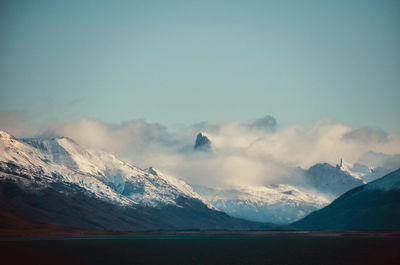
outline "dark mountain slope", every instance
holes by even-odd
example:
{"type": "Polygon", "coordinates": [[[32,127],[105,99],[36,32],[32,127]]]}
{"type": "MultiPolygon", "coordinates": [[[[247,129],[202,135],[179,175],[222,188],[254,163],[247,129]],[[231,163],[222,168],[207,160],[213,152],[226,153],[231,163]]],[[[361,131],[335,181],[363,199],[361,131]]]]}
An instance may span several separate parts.
{"type": "MultiPolygon", "coordinates": [[[[91,196],[80,187],[72,185],[66,185],[62,187],[48,187],[35,190],[31,189],[25,189],[12,179],[6,179],[0,182],[0,207],[11,209],[19,214],[26,216],[40,222],[84,229],[94,229],[124,231],[167,230],[200,229],[204,230],[225,229],[239,230],[254,229],[271,229],[276,226],[246,221],[231,217],[222,212],[210,209],[200,201],[183,197],[179,199],[179,206],[171,205],[160,207],[132,206],[119,206],[103,201],[91,196]]],[[[20,177],[14,175],[14,179],[20,177]]],[[[54,185],[63,185],[59,183],[54,185]]]]}
{"type": "Polygon", "coordinates": [[[400,169],[399,169],[377,180],[362,186],[353,189],[344,194],[329,205],[322,209],[312,213],[301,220],[292,224],[296,229],[317,230],[338,230],[355,229],[378,230],[395,230],[400,229],[400,169]]]}

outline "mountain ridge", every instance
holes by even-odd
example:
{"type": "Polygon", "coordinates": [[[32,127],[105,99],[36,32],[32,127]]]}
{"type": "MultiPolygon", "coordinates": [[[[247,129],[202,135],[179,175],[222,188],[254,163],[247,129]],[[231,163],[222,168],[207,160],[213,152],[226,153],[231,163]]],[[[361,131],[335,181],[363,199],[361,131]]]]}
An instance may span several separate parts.
{"type": "Polygon", "coordinates": [[[252,222],[232,217],[222,212],[217,211],[210,206],[185,182],[176,178],[164,174],[153,168],[142,170],[118,159],[114,155],[103,152],[86,149],[74,142],[62,137],[47,139],[18,139],[4,132],[0,132],[0,186],[1,206],[41,222],[72,227],[88,229],[100,229],[124,231],[138,231],[162,229],[270,229],[277,226],[261,223],[252,222]]]}
{"type": "Polygon", "coordinates": [[[396,230],[400,229],[400,168],[388,174],[381,178],[367,184],[355,188],[345,193],[330,204],[322,209],[314,212],[291,225],[297,229],[318,230],[350,230],[355,229],[378,230],[396,230]]]}

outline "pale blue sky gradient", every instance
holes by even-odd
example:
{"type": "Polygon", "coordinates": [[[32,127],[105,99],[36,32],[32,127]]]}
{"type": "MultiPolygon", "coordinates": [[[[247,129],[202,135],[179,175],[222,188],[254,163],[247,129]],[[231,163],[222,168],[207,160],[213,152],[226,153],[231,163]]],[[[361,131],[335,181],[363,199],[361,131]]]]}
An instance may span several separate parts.
{"type": "Polygon", "coordinates": [[[375,126],[390,131],[400,127],[400,1],[1,1],[0,9],[0,111],[26,111],[39,120],[54,118],[61,120],[85,117],[113,123],[140,118],[169,125],[184,124],[206,121],[252,120],[270,114],[277,118],[279,124],[284,126],[297,123],[310,124],[327,117],[354,127],[375,126]]]}

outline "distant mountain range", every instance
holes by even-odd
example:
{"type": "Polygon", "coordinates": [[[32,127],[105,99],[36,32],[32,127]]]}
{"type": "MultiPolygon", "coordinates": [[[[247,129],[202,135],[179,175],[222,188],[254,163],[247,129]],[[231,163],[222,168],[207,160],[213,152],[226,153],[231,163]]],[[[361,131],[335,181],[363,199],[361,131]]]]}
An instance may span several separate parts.
{"type": "Polygon", "coordinates": [[[341,165],[333,166],[326,163],[321,163],[313,166],[306,170],[299,168],[295,170],[296,174],[293,178],[296,178],[301,185],[296,185],[280,184],[264,186],[238,186],[226,189],[207,187],[196,185],[192,185],[193,189],[207,202],[217,209],[225,212],[233,216],[250,220],[262,222],[270,222],[280,224],[287,224],[305,217],[306,215],[327,205],[334,199],[349,190],[365,183],[362,179],[353,176],[342,168],[341,165]]]}
{"type": "MultiPolygon", "coordinates": [[[[279,224],[287,224],[300,219],[312,212],[325,206],[347,191],[383,176],[400,166],[400,155],[388,155],[369,151],[362,156],[357,163],[353,165],[342,159],[334,166],[327,163],[318,163],[307,169],[299,168],[292,168],[292,183],[258,186],[238,185],[227,188],[211,187],[191,184],[192,188],[206,201],[215,208],[236,217],[262,222],[271,222],[279,224]]],[[[199,132],[196,138],[194,150],[210,151],[210,145],[217,149],[210,138],[199,132]]]]}
{"type": "MultiPolygon", "coordinates": [[[[306,170],[298,168],[296,177],[303,184],[297,185],[280,184],[261,186],[236,186],[229,188],[221,188],[190,185],[182,180],[163,173],[159,170],[151,167],[143,170],[119,159],[112,154],[86,148],[66,137],[18,139],[0,130],[0,208],[11,210],[15,213],[43,223],[77,228],[128,231],[200,229],[207,230],[223,229],[232,230],[274,229],[283,228],[279,225],[295,222],[293,226],[300,229],[337,229],[331,223],[327,224],[324,218],[336,220],[331,216],[335,213],[344,212],[354,206],[353,195],[345,200],[349,190],[366,190],[368,195],[356,197],[356,201],[360,201],[357,207],[361,207],[367,197],[376,202],[376,207],[387,202],[373,199],[378,195],[392,201],[397,206],[396,188],[383,192],[378,189],[373,189],[373,194],[368,187],[382,180],[365,185],[364,177],[374,175],[376,167],[358,165],[350,165],[343,161],[334,166],[324,163],[315,165],[306,170]],[[338,201],[343,202],[340,209],[336,206],[338,201]],[[329,205],[331,201],[341,195],[342,196],[329,205]],[[326,206],[322,211],[316,211],[326,206]]],[[[206,151],[212,142],[205,136],[199,133],[195,142],[201,150],[206,151]]],[[[347,215],[343,214],[343,220],[336,222],[337,227],[357,227],[357,224],[346,226],[347,215]]],[[[395,224],[398,216],[390,216],[395,224]]],[[[363,209],[359,215],[365,218],[363,209]]],[[[379,225],[370,225],[378,230],[379,225]]]]}
{"type": "Polygon", "coordinates": [[[299,219],[314,211],[319,209],[329,204],[330,200],[320,194],[291,185],[281,185],[257,186],[239,186],[228,189],[214,188],[195,185],[191,186],[210,204],[217,209],[227,213],[232,216],[260,222],[269,222],[279,224],[287,224],[299,219]]]}
{"type": "Polygon", "coordinates": [[[131,231],[165,229],[173,230],[186,229],[250,229],[273,228],[273,225],[264,224],[237,219],[214,209],[209,205],[185,182],[170,176],[165,175],[153,168],[142,170],[118,159],[114,156],[104,152],[86,149],[76,143],[70,139],[62,137],[47,139],[18,139],[0,130],[0,206],[9,209],[38,221],[45,223],[90,229],[125,230],[131,231]]]}

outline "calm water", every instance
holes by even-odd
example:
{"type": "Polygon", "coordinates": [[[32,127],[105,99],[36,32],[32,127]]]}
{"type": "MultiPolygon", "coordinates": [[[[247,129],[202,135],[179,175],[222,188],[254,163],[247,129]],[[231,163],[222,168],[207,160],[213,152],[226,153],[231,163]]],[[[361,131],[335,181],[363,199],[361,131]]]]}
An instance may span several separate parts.
{"type": "Polygon", "coordinates": [[[115,236],[113,237],[99,237],[67,238],[31,240],[16,240],[0,241],[0,264],[241,264],[319,264],[400,264],[400,238],[346,237],[279,236],[145,236],[137,237],[127,236],[121,237],[115,236]]]}

